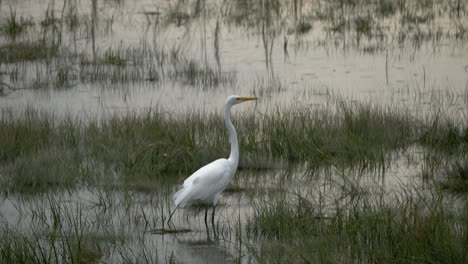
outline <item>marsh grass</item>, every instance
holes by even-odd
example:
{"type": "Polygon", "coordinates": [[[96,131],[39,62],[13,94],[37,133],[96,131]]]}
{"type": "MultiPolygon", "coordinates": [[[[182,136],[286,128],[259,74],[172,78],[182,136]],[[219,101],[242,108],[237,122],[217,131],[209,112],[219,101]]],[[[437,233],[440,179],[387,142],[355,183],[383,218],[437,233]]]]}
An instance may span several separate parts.
{"type": "Polygon", "coordinates": [[[385,154],[390,150],[402,148],[410,144],[417,132],[418,126],[414,126],[413,119],[398,112],[365,106],[351,106],[344,103],[336,107],[334,115],[327,111],[290,111],[289,113],[272,116],[272,120],[262,123],[264,131],[269,152],[274,156],[278,156],[290,161],[307,161],[311,167],[324,165],[349,166],[354,164],[362,167],[373,166],[385,166],[385,154]]]}
{"type": "MultiPolygon", "coordinates": [[[[104,12],[104,23],[95,23],[96,9],[90,18],[80,13],[75,3],[65,0],[61,14],[57,14],[52,7],[48,8],[42,17],[37,20],[19,18],[12,9],[8,18],[3,21],[2,32],[18,36],[30,28],[28,38],[18,42],[0,43],[0,61],[8,63],[21,63],[48,59],[45,64],[36,64],[36,71],[26,70],[16,73],[15,80],[44,80],[52,83],[42,84],[38,82],[28,83],[21,86],[37,88],[48,87],[68,87],[77,83],[101,83],[105,85],[113,83],[177,81],[184,85],[209,88],[235,84],[237,76],[233,70],[223,70],[206,61],[201,62],[182,48],[186,43],[173,42],[168,45],[164,39],[143,40],[137,45],[128,45],[95,47],[96,33],[102,31],[111,32],[115,17],[104,12]],[[76,34],[80,34],[94,47],[92,51],[88,51],[76,34]],[[67,60],[76,56],[79,60],[67,60]],[[74,38],[67,38],[71,32],[74,38]],[[75,47],[74,51],[70,52],[70,47],[75,47]]],[[[290,35],[290,31],[305,35],[317,29],[327,32],[325,39],[317,41],[317,44],[333,44],[338,48],[342,44],[367,52],[382,52],[393,47],[405,47],[405,43],[409,43],[412,48],[421,47],[422,43],[431,41],[437,46],[442,38],[465,39],[467,25],[460,17],[464,17],[466,5],[459,4],[446,7],[443,1],[432,1],[425,3],[402,1],[372,0],[374,1],[319,1],[319,4],[310,6],[302,1],[268,1],[263,5],[259,2],[242,2],[222,7],[223,16],[227,16],[223,23],[233,24],[274,39],[283,32],[290,35]],[[447,27],[438,25],[440,19],[449,16],[448,12],[457,13],[458,19],[447,27]],[[318,21],[319,26],[311,26],[318,21]],[[392,26],[387,25],[393,20],[392,26]],[[390,43],[384,39],[397,43],[390,43]]],[[[161,26],[170,28],[170,24],[186,25],[199,19],[212,19],[217,12],[200,15],[201,1],[193,1],[194,11],[187,11],[178,4],[161,15],[168,21],[161,26]]],[[[92,2],[95,9],[98,2],[92,2]]]]}
{"type": "MultiPolygon", "coordinates": [[[[128,241],[127,234],[118,224],[112,226],[112,210],[108,210],[102,206],[84,206],[82,201],[75,201],[63,200],[66,195],[49,194],[43,199],[38,199],[30,203],[29,208],[25,208],[31,215],[20,221],[24,226],[16,226],[2,220],[0,228],[0,262],[5,263],[97,263],[101,259],[117,249],[122,250],[121,246],[128,241]]],[[[112,206],[117,206],[116,201],[111,201],[112,206]]]]}
{"type": "Polygon", "coordinates": [[[221,71],[201,62],[191,58],[181,48],[173,47],[168,50],[158,46],[149,46],[142,42],[138,47],[127,47],[109,48],[95,60],[84,54],[80,55],[80,80],[87,82],[94,82],[98,81],[111,82],[124,82],[159,81],[170,80],[182,83],[184,85],[199,87],[218,87],[222,85],[232,85],[236,80],[236,76],[234,71],[221,72],[221,71]]]}
{"type": "MultiPolygon", "coordinates": [[[[390,263],[401,262],[424,263],[430,262],[445,263],[463,263],[468,259],[465,244],[468,225],[463,220],[467,216],[461,211],[455,210],[443,204],[441,195],[436,192],[432,196],[418,195],[414,197],[403,192],[394,194],[391,203],[385,203],[383,198],[359,195],[353,198],[347,206],[342,206],[340,201],[330,204],[328,211],[323,204],[312,202],[304,197],[290,198],[284,196],[278,196],[255,206],[255,212],[246,225],[245,233],[249,250],[256,261],[264,263],[295,263],[299,262],[318,263],[390,263]]],[[[319,197],[315,197],[315,201],[320,201],[319,197]]]]}
{"type": "Polygon", "coordinates": [[[425,131],[417,141],[422,145],[426,147],[426,154],[423,162],[424,166],[423,174],[426,179],[435,179],[438,184],[443,188],[461,194],[466,194],[468,190],[467,162],[468,140],[468,130],[465,125],[456,123],[451,121],[442,119],[436,116],[433,121],[425,127],[425,131]]]}
{"type": "Polygon", "coordinates": [[[0,220],[0,263],[99,263],[103,262],[122,263],[159,263],[162,258],[158,258],[160,247],[152,238],[158,235],[150,234],[159,224],[160,207],[163,203],[164,195],[154,194],[145,194],[111,190],[107,191],[102,188],[89,188],[76,191],[62,192],[50,192],[42,196],[12,196],[9,200],[13,201],[15,210],[11,211],[13,215],[1,215],[0,220]]]}
{"type": "MultiPolygon", "coordinates": [[[[36,82],[20,84],[22,86],[35,88],[50,87],[68,87],[78,82],[87,83],[111,83],[160,82],[166,80],[176,81],[189,86],[217,87],[221,85],[231,85],[235,80],[235,74],[232,70],[222,72],[206,63],[202,63],[194,59],[186,52],[179,48],[180,44],[174,43],[172,48],[166,48],[158,42],[143,40],[138,44],[126,46],[121,45],[117,46],[112,45],[90,51],[83,48],[81,41],[76,37],[65,40],[67,33],[63,29],[64,24],[68,30],[76,32],[80,27],[84,27],[82,34],[93,42],[92,46],[95,47],[95,32],[89,32],[89,27],[86,20],[78,19],[77,8],[67,2],[60,17],[49,7],[35,28],[38,32],[33,32],[20,41],[13,41],[9,43],[0,43],[0,62],[19,65],[29,62],[35,62],[36,71],[32,71],[28,68],[23,68],[19,71],[15,71],[15,77],[11,76],[11,80],[43,80],[48,83],[39,86],[36,82]],[[69,4],[67,13],[64,9],[69,4]]],[[[4,27],[8,25],[18,31],[24,31],[28,23],[19,21],[16,17],[16,13],[12,11],[10,20],[4,27]]]]}
{"type": "Polygon", "coordinates": [[[41,42],[20,42],[18,43],[5,44],[0,46],[0,62],[7,63],[20,63],[30,61],[44,60],[50,58],[58,53],[57,47],[46,45],[41,42]]]}
{"type": "Polygon", "coordinates": [[[76,31],[79,28],[80,24],[80,18],[77,9],[76,5],[70,4],[69,4],[65,15],[64,22],[67,27],[68,30],[74,32],[72,31],[76,31]]]}
{"type": "Polygon", "coordinates": [[[34,154],[31,156],[24,155],[17,159],[11,164],[4,167],[2,171],[9,176],[7,181],[4,181],[4,190],[14,190],[21,193],[40,192],[45,192],[55,188],[71,188],[80,182],[80,178],[82,178],[82,174],[78,165],[74,158],[73,154],[66,150],[48,149],[41,152],[40,155],[34,154]]]}
{"type": "MultiPolygon", "coordinates": [[[[172,116],[158,110],[145,113],[116,116],[103,120],[84,121],[79,118],[56,119],[53,115],[28,108],[18,117],[4,110],[0,124],[0,154],[2,181],[2,190],[23,192],[27,190],[46,191],[48,187],[68,188],[80,183],[97,184],[101,182],[113,181],[121,184],[176,179],[217,158],[229,155],[229,145],[223,119],[219,115],[196,113],[185,116],[172,116]]],[[[361,105],[350,105],[343,102],[330,109],[314,111],[298,107],[281,113],[277,112],[260,118],[251,116],[234,116],[233,119],[238,130],[240,147],[242,151],[240,168],[278,168],[278,163],[284,166],[305,165],[310,171],[322,167],[349,167],[384,170],[391,161],[390,152],[406,148],[427,134],[424,123],[402,113],[391,110],[361,105]]],[[[432,123],[430,133],[443,134],[438,127],[432,123]]],[[[454,143],[448,148],[457,149],[459,144],[454,143]]],[[[437,139],[425,139],[433,145],[437,139]]]]}
{"type": "MultiPolygon", "coordinates": [[[[340,1],[322,1],[312,9],[312,15],[302,15],[307,18],[324,23],[324,28],[329,34],[324,42],[326,46],[335,43],[356,49],[362,49],[362,41],[370,43],[378,43],[377,51],[383,52],[386,48],[402,48],[407,44],[414,47],[421,47],[422,43],[432,42],[436,47],[442,39],[463,39],[465,34],[457,21],[448,26],[443,26],[445,19],[456,21],[454,14],[459,14],[459,10],[465,10],[465,6],[454,3],[448,6],[444,1],[391,1],[383,0],[361,1],[340,1]],[[394,39],[389,42],[382,42],[383,39],[394,39]],[[360,39],[361,35],[366,36],[365,40],[360,39]],[[351,36],[347,40],[346,36],[351,36]]],[[[467,26],[464,21],[462,28],[467,26]]],[[[463,15],[467,11],[461,11],[463,15]]]]}
{"type": "MultiPolygon", "coordinates": [[[[403,113],[377,107],[340,102],[331,108],[319,110],[292,108],[285,112],[273,112],[266,116],[232,116],[239,133],[242,157],[249,156],[249,162],[241,161],[241,172],[230,191],[261,199],[254,206],[254,212],[244,226],[235,227],[233,222],[217,224],[218,230],[259,262],[369,262],[390,263],[398,261],[463,263],[467,258],[463,243],[467,228],[453,207],[446,206],[444,194],[432,189],[429,195],[421,191],[406,190],[389,197],[375,195],[350,176],[354,170],[359,176],[362,171],[387,165],[390,160],[387,154],[419,143],[426,149],[428,166],[437,166],[445,152],[458,149],[459,141],[445,146],[447,141],[464,139],[464,131],[438,118],[427,121],[417,120],[403,113]],[[328,168],[341,170],[338,179],[330,178],[316,190],[306,190],[314,185],[301,184],[299,189],[288,187],[287,181],[292,179],[293,170],[277,176],[275,172],[260,168],[264,178],[249,174],[249,168],[259,169],[255,162],[266,156],[291,164],[299,164],[306,171],[300,180],[309,180],[328,168]]],[[[100,190],[93,198],[77,199],[77,203],[64,199],[47,198],[45,203],[33,203],[30,208],[35,221],[29,234],[6,225],[1,228],[0,256],[5,262],[28,261],[34,263],[49,263],[59,258],[66,263],[83,263],[96,262],[116,254],[124,261],[154,260],[154,256],[140,236],[128,237],[129,228],[152,229],[159,229],[170,211],[170,190],[160,186],[180,180],[200,166],[229,153],[228,142],[223,120],[219,115],[196,113],[186,116],[176,116],[157,110],[145,113],[116,116],[101,120],[85,120],[69,117],[61,118],[29,108],[17,116],[4,110],[0,124],[0,169],[2,193],[10,195],[48,193],[58,190],[72,191],[84,185],[100,190]],[[122,191],[122,198],[113,194],[116,189],[122,191]],[[80,202],[90,200],[92,205],[83,206],[80,202]],[[125,213],[112,216],[121,207],[125,213]],[[139,200],[134,192],[146,194],[139,200]],[[147,197],[152,193],[158,193],[155,197],[147,197]]],[[[438,170],[427,169],[434,174],[438,170]]]]}
{"type": "Polygon", "coordinates": [[[457,161],[446,171],[444,179],[439,183],[442,188],[459,194],[466,195],[468,192],[468,162],[465,157],[465,160],[457,161]]]}
{"type": "Polygon", "coordinates": [[[421,144],[442,152],[449,154],[458,154],[465,153],[468,149],[468,128],[463,125],[459,125],[449,120],[445,120],[438,116],[435,116],[432,123],[428,124],[425,132],[419,140],[421,144]]]}
{"type": "Polygon", "coordinates": [[[397,10],[397,6],[399,3],[397,2],[404,2],[402,1],[398,1],[384,0],[380,0],[376,6],[376,12],[382,16],[385,17],[391,16],[395,14],[397,10]]]}
{"type": "Polygon", "coordinates": [[[1,28],[1,32],[14,39],[18,36],[25,32],[28,27],[32,27],[35,23],[30,19],[26,19],[23,17],[17,18],[16,12],[17,11],[10,8],[10,13],[9,15],[3,23],[0,28],[1,28]]]}
{"type": "Polygon", "coordinates": [[[177,80],[181,80],[183,84],[193,85],[191,86],[217,87],[220,85],[232,85],[235,80],[235,76],[234,72],[221,72],[217,70],[211,68],[207,66],[202,65],[194,60],[187,60],[179,61],[173,64],[173,71],[169,75],[171,79],[177,80]]]}
{"type": "MultiPolygon", "coordinates": [[[[222,243],[235,245],[239,261],[269,263],[396,263],[467,263],[467,161],[468,130],[457,120],[443,120],[438,116],[422,121],[404,111],[338,101],[334,105],[318,110],[299,106],[249,115],[232,115],[239,137],[241,156],[238,173],[225,195],[254,202],[253,214],[239,212],[238,219],[219,219],[216,228],[223,238],[222,243]],[[415,161],[425,185],[422,189],[410,190],[403,186],[396,194],[380,193],[362,186],[360,180],[368,172],[374,182],[381,181],[394,158],[415,145],[423,149],[422,160],[415,161]],[[330,171],[340,171],[317,185],[314,180],[330,171]]],[[[158,254],[167,254],[166,261],[177,262],[175,255],[148,242],[148,235],[176,235],[163,225],[172,209],[171,196],[176,182],[180,182],[199,167],[229,154],[229,143],[222,115],[198,113],[178,116],[159,110],[114,116],[101,120],[67,116],[63,118],[29,108],[18,114],[3,109],[0,118],[0,192],[5,199],[17,200],[18,219],[8,219],[9,215],[0,215],[0,262],[5,263],[159,263],[158,254]],[[96,193],[67,197],[84,189],[96,193]]],[[[5,64],[11,80],[34,79],[33,87],[65,87],[77,82],[98,84],[171,81],[194,87],[211,88],[236,84],[236,74],[197,60],[181,43],[165,43],[162,39],[142,40],[139,44],[99,47],[91,52],[80,48],[84,39],[88,48],[104,30],[108,35],[119,18],[105,17],[101,27],[96,21],[98,1],[93,1],[94,13],[91,18],[82,15],[71,1],[66,1],[68,12],[58,17],[50,7],[39,21],[18,18],[13,10],[1,26],[1,32],[16,40],[0,46],[0,62],[5,64]],[[66,41],[64,27],[76,34],[72,41],[66,41]],[[20,69],[31,63],[35,72],[20,69]],[[26,30],[35,26],[38,33],[26,30]]],[[[381,51],[382,39],[419,45],[424,41],[455,37],[464,40],[467,23],[459,19],[447,28],[439,29],[436,22],[449,10],[464,18],[465,4],[440,9],[442,1],[335,0],[311,3],[276,1],[237,1],[221,6],[223,22],[264,33],[273,39],[283,31],[306,35],[323,27],[327,33],[326,45],[346,40],[346,45],[359,45],[360,35],[367,36],[362,46],[370,52],[381,51]],[[378,48],[367,48],[365,41],[375,44],[378,48]],[[391,20],[394,28],[385,27],[391,20]]],[[[200,12],[202,1],[196,1],[194,12],[183,10],[179,4],[164,15],[167,25],[187,26],[195,19],[211,19],[200,12]]],[[[280,82],[264,84],[260,93],[267,95],[286,89],[280,82]]],[[[201,219],[197,209],[185,216],[201,219]]],[[[219,210],[233,210],[229,204],[219,210]]]]}

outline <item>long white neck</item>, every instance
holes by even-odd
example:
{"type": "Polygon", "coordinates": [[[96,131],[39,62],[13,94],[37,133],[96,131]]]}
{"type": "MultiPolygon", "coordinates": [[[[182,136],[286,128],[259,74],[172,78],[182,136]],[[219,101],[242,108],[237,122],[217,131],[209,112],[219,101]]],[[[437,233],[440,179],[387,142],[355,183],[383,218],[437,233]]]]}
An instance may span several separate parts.
{"type": "Polygon", "coordinates": [[[231,146],[231,151],[228,160],[234,163],[236,169],[239,161],[239,150],[237,136],[236,131],[232,123],[230,115],[232,105],[228,104],[226,104],[225,109],[225,123],[229,134],[231,146]]]}

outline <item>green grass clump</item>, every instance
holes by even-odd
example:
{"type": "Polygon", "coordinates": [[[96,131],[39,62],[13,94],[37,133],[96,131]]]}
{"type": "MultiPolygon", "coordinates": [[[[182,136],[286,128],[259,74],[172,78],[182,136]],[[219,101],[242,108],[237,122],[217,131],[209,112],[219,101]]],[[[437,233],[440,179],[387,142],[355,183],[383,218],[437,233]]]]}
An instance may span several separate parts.
{"type": "Polygon", "coordinates": [[[107,212],[103,210],[98,210],[101,218],[90,221],[89,210],[79,203],[61,200],[50,195],[43,200],[33,202],[32,208],[29,209],[32,216],[27,218],[28,224],[23,228],[3,222],[0,223],[0,263],[98,263],[104,254],[109,254],[110,248],[114,248],[125,241],[125,237],[113,229],[107,229],[109,223],[104,216],[107,212]]]}
{"type": "Polygon", "coordinates": [[[67,13],[65,15],[65,25],[66,25],[68,30],[73,32],[74,31],[80,26],[80,20],[77,9],[75,6],[70,6],[68,9],[67,13]]]}
{"type": "Polygon", "coordinates": [[[143,68],[137,67],[125,67],[112,65],[100,64],[87,64],[80,68],[79,75],[79,80],[86,83],[127,83],[131,82],[132,83],[139,82],[145,79],[146,74],[143,68]]]}
{"type": "MultiPolygon", "coordinates": [[[[28,109],[19,119],[5,112],[0,122],[0,172],[3,192],[44,192],[50,189],[73,187],[80,183],[98,185],[111,182],[117,185],[125,183],[153,182],[177,175],[190,173],[200,166],[212,161],[211,157],[219,157],[214,152],[220,152],[221,146],[214,146],[215,142],[205,142],[197,132],[210,129],[210,118],[204,118],[199,114],[184,118],[170,118],[159,112],[121,117],[114,117],[100,121],[92,120],[85,123],[79,119],[69,118],[54,120],[53,116],[28,109]]],[[[219,138],[226,139],[226,130],[214,136],[220,142],[219,138]]],[[[217,127],[223,127],[222,121],[217,127]]]]}
{"type": "Polygon", "coordinates": [[[387,0],[379,0],[376,10],[378,14],[379,14],[382,16],[387,17],[391,16],[395,14],[397,9],[397,1],[387,0]]]}
{"type": "Polygon", "coordinates": [[[419,140],[419,142],[423,145],[445,153],[450,154],[462,153],[468,151],[468,128],[460,126],[454,125],[453,122],[445,120],[441,120],[437,117],[435,117],[431,124],[427,127],[419,140]]]}
{"type": "Polygon", "coordinates": [[[202,65],[194,60],[185,59],[181,61],[177,61],[173,63],[173,68],[169,75],[170,78],[181,82],[188,85],[195,86],[201,86],[216,87],[220,85],[232,84],[235,80],[235,74],[232,72],[221,72],[211,68],[211,67],[202,65]]]}
{"type": "Polygon", "coordinates": [[[296,26],[296,32],[299,34],[305,34],[309,32],[312,28],[312,24],[311,24],[308,22],[304,21],[300,21],[296,26]]]}
{"type": "Polygon", "coordinates": [[[4,111],[0,123],[0,132],[2,135],[0,146],[0,170],[2,186],[2,191],[7,192],[42,192],[47,191],[51,188],[66,188],[74,186],[80,179],[80,167],[81,161],[77,155],[76,133],[80,133],[71,120],[65,120],[58,124],[53,121],[54,117],[48,115],[42,114],[30,109],[25,111],[22,117],[14,120],[13,116],[4,111]]]}
{"type": "Polygon", "coordinates": [[[147,59],[153,59],[154,53],[151,53],[147,46],[142,46],[142,47],[122,49],[124,48],[107,48],[104,53],[91,58],[86,54],[82,53],[79,57],[79,79],[83,82],[107,82],[114,83],[137,82],[145,81],[148,74],[144,61],[147,59]]]}
{"type": "Polygon", "coordinates": [[[10,9],[10,14],[9,16],[1,27],[1,31],[5,34],[13,38],[15,38],[19,35],[25,32],[25,30],[29,27],[33,26],[35,24],[29,19],[23,19],[25,18],[21,17],[18,19],[16,15],[16,11],[10,9]]]}
{"type": "Polygon", "coordinates": [[[1,240],[0,245],[0,260],[4,263],[44,263],[48,260],[47,256],[45,259],[40,259],[39,255],[37,251],[42,251],[36,247],[30,242],[26,236],[22,236],[11,232],[5,232],[5,230],[1,230],[3,231],[0,236],[1,240]]]}
{"type": "Polygon", "coordinates": [[[355,29],[358,34],[362,34],[370,36],[371,35],[373,19],[369,16],[366,17],[357,17],[354,22],[355,26],[355,29]]]}
{"type": "Polygon", "coordinates": [[[401,23],[404,24],[426,24],[434,20],[434,14],[430,13],[419,14],[419,13],[406,12],[402,15],[401,19],[401,23]]]}
{"type": "Polygon", "coordinates": [[[70,235],[62,237],[56,237],[62,234],[53,234],[43,237],[39,234],[35,234],[31,236],[14,233],[10,231],[1,235],[2,242],[0,242],[0,261],[3,263],[39,263],[43,264],[52,263],[99,263],[99,260],[102,256],[101,248],[99,244],[100,240],[94,240],[92,236],[88,237],[82,234],[77,237],[70,235]]]}
{"type": "Polygon", "coordinates": [[[33,156],[23,155],[12,163],[6,166],[2,170],[3,174],[8,178],[3,180],[3,190],[25,193],[31,193],[46,192],[52,189],[59,189],[72,188],[81,180],[80,163],[74,159],[73,154],[66,150],[45,149],[36,153],[33,156]]]}
{"type": "Polygon", "coordinates": [[[156,112],[140,116],[115,117],[100,123],[91,122],[85,129],[84,134],[93,136],[85,138],[84,144],[91,158],[97,160],[101,160],[105,164],[111,164],[130,181],[143,178],[162,178],[189,171],[195,168],[194,157],[196,156],[195,147],[194,126],[201,121],[196,119],[188,120],[168,119],[161,113],[156,112]]]}
{"type": "Polygon", "coordinates": [[[110,49],[109,49],[104,53],[104,57],[102,63],[105,64],[119,66],[125,66],[126,62],[124,58],[122,56],[117,50],[117,52],[110,49]]]}
{"type": "Polygon", "coordinates": [[[468,166],[467,162],[468,144],[468,128],[464,125],[455,125],[455,122],[448,120],[442,120],[436,116],[432,121],[421,130],[421,135],[418,140],[418,143],[425,147],[427,152],[424,159],[425,169],[422,174],[426,178],[432,178],[437,180],[441,188],[447,190],[462,194],[468,193],[468,166]]]}
{"type": "Polygon", "coordinates": [[[449,190],[461,194],[468,194],[468,160],[465,159],[464,161],[458,161],[453,164],[446,173],[445,177],[440,184],[442,189],[449,190]]]}
{"type": "Polygon", "coordinates": [[[398,112],[365,106],[359,106],[353,107],[343,104],[336,109],[336,115],[327,111],[323,112],[313,112],[306,110],[293,110],[287,113],[274,115],[266,118],[262,125],[263,140],[272,156],[284,158],[289,161],[308,161],[311,166],[333,165],[342,166],[358,165],[363,166],[385,165],[385,153],[392,150],[403,148],[411,143],[417,131],[417,125],[410,117],[398,112]]]}
{"type": "Polygon", "coordinates": [[[217,87],[221,85],[230,85],[234,83],[236,76],[234,71],[222,72],[188,57],[180,50],[176,48],[172,48],[169,52],[159,47],[150,47],[146,44],[142,42],[141,46],[134,48],[108,48],[103,54],[99,54],[92,58],[88,55],[83,53],[79,55],[79,79],[83,82],[109,82],[113,83],[126,82],[159,81],[167,79],[187,85],[193,86],[212,87],[217,87]]]}
{"type": "Polygon", "coordinates": [[[363,196],[353,200],[346,206],[340,206],[338,200],[330,212],[324,215],[324,208],[304,198],[293,198],[277,197],[256,207],[255,212],[246,225],[246,235],[250,244],[248,248],[256,260],[263,263],[410,263],[465,263],[468,257],[465,244],[468,227],[466,222],[460,223],[461,219],[437,199],[421,198],[413,198],[405,195],[395,195],[395,204],[385,205],[363,196]]]}
{"type": "Polygon", "coordinates": [[[0,122],[0,133],[3,137],[0,137],[1,144],[0,153],[0,163],[4,164],[9,162],[13,162],[19,157],[23,155],[29,155],[35,153],[36,151],[45,147],[50,144],[55,135],[55,127],[53,123],[53,116],[41,115],[33,109],[24,110],[22,117],[16,119],[11,112],[6,111],[2,111],[0,122]]]}
{"type": "Polygon", "coordinates": [[[58,51],[56,47],[47,45],[39,41],[37,42],[23,42],[6,44],[0,46],[0,62],[5,63],[16,63],[26,61],[33,61],[46,59],[57,54],[58,51]]]}

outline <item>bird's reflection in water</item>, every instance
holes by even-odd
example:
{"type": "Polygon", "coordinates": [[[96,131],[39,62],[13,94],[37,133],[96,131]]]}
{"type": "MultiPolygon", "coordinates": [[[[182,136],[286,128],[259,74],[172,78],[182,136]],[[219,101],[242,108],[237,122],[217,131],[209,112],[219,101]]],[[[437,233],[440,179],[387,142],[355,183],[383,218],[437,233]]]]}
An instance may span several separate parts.
{"type": "Polygon", "coordinates": [[[175,249],[175,255],[178,260],[182,262],[197,263],[218,263],[235,262],[235,257],[222,246],[220,246],[219,241],[214,239],[209,240],[205,237],[200,240],[186,238],[184,235],[184,238],[178,240],[175,249]]]}
{"type": "Polygon", "coordinates": [[[181,233],[173,235],[175,240],[173,252],[178,261],[190,263],[218,263],[235,262],[235,258],[228,250],[219,236],[216,228],[210,225],[206,228],[201,225],[199,229],[189,233],[181,233]]]}
{"type": "Polygon", "coordinates": [[[244,218],[251,213],[251,206],[252,202],[249,197],[240,193],[227,192],[224,196],[222,200],[216,207],[216,218],[214,222],[208,221],[208,229],[204,220],[206,206],[199,205],[184,209],[177,210],[170,225],[160,229],[153,229],[148,231],[147,241],[147,245],[153,241],[157,251],[163,253],[158,255],[160,262],[170,262],[173,257],[176,262],[185,263],[229,263],[238,261],[238,250],[236,246],[236,227],[247,220],[244,218]]]}

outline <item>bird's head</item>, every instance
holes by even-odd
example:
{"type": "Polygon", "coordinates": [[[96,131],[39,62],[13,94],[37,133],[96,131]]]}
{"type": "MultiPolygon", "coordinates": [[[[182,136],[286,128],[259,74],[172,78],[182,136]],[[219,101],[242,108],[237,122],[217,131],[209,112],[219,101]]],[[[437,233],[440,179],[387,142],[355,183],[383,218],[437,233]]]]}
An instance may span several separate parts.
{"type": "Polygon", "coordinates": [[[248,101],[254,100],[258,100],[257,99],[256,97],[244,97],[236,95],[232,95],[228,97],[226,104],[229,105],[233,105],[248,101]]]}

